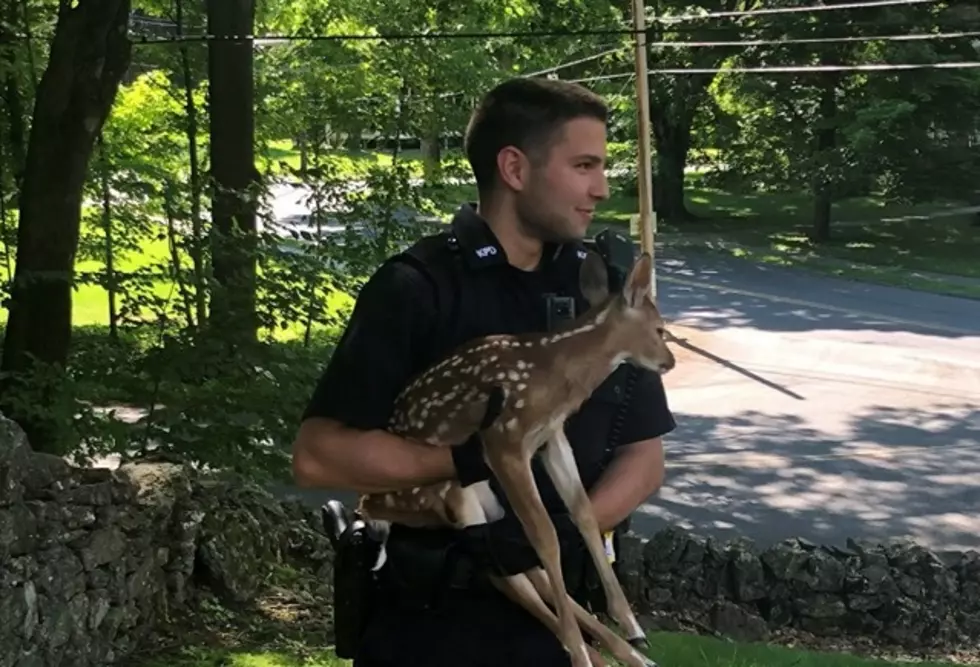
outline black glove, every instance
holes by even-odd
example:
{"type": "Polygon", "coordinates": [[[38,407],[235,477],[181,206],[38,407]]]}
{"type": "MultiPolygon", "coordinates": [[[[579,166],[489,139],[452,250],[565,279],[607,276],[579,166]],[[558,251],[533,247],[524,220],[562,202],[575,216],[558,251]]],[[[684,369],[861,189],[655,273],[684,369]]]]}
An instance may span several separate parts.
{"type": "Polygon", "coordinates": [[[456,471],[457,478],[461,485],[465,487],[489,479],[492,474],[483,457],[483,446],[479,433],[473,435],[463,444],[451,447],[451,454],[456,471]]]}
{"type": "MultiPolygon", "coordinates": [[[[508,514],[503,518],[490,523],[467,527],[462,532],[462,540],[464,547],[480,566],[497,575],[508,576],[525,572],[533,568],[541,566],[540,560],[528,540],[521,524],[515,516],[508,514]]],[[[577,548],[581,538],[578,530],[568,512],[556,515],[551,515],[562,550],[577,548]]]]}

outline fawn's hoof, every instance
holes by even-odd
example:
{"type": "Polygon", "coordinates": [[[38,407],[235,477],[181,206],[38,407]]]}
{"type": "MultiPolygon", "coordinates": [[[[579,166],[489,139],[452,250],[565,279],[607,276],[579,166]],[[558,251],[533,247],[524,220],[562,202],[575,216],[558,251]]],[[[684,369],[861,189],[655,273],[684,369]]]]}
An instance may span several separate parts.
{"type": "Polygon", "coordinates": [[[634,648],[640,650],[647,649],[650,647],[648,641],[646,637],[641,635],[637,637],[631,638],[627,640],[630,645],[634,648]]]}

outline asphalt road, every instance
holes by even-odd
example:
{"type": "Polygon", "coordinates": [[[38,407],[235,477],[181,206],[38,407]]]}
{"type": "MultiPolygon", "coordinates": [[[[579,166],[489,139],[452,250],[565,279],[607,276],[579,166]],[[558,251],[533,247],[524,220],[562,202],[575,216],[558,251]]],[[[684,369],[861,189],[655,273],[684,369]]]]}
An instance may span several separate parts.
{"type": "MultiPolygon", "coordinates": [[[[851,282],[709,254],[669,250],[658,253],[658,295],[663,312],[673,324],[680,365],[666,380],[679,428],[667,438],[668,470],[666,486],[639,509],[633,527],[648,536],[670,522],[719,538],[746,535],[763,545],[796,535],[823,543],[843,544],[846,538],[881,540],[910,537],[940,551],[980,547],[980,331],[980,302],[851,282]]],[[[301,495],[315,505],[334,495],[349,500],[350,495],[305,491],[301,495]]]]}
{"type": "Polygon", "coordinates": [[[646,534],[671,521],[714,536],[747,535],[763,543],[799,535],[823,543],[842,544],[847,537],[880,540],[910,537],[938,550],[980,548],[980,417],[980,302],[851,282],[707,254],[666,251],[659,257],[659,296],[664,313],[677,324],[682,364],[666,381],[679,426],[668,442],[668,481],[661,494],[642,506],[636,526],[646,534]]]}

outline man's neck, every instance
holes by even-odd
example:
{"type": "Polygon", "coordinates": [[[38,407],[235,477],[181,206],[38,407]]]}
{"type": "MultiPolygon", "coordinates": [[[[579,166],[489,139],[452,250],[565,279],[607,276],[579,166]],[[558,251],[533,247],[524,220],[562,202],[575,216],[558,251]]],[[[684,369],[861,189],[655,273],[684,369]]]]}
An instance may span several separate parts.
{"type": "Polygon", "coordinates": [[[490,202],[481,201],[477,207],[477,212],[487,223],[497,238],[507,257],[509,263],[517,268],[527,271],[532,271],[537,269],[541,262],[544,242],[524,233],[518,220],[511,210],[505,208],[490,202]]]}

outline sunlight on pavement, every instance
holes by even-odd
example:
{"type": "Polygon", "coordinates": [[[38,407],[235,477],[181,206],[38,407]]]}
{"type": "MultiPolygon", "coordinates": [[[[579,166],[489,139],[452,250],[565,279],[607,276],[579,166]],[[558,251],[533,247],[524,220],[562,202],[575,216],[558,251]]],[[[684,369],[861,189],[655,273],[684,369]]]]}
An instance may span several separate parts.
{"type": "Polygon", "coordinates": [[[968,362],[958,368],[924,357],[920,349],[849,342],[821,331],[791,334],[731,328],[704,331],[674,324],[672,348],[679,359],[677,368],[664,378],[679,428],[666,439],[667,479],[661,493],[642,507],[637,523],[649,522],[643,532],[651,532],[668,520],[701,533],[731,537],[744,534],[765,544],[800,535],[816,542],[842,544],[847,538],[887,540],[909,537],[938,550],[980,548],[980,519],[973,510],[980,504],[980,380],[968,362]]]}

